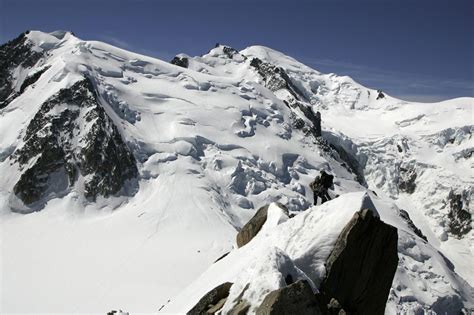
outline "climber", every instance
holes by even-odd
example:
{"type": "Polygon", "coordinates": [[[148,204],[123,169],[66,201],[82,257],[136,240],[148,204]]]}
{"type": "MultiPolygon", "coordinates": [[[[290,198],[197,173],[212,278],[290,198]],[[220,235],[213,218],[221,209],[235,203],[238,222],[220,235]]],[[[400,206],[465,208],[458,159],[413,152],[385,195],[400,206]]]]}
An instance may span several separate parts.
{"type": "Polygon", "coordinates": [[[334,176],[327,173],[323,170],[320,173],[320,175],[316,177],[314,181],[310,184],[310,188],[312,189],[314,196],[314,205],[317,205],[317,201],[318,197],[321,198],[321,204],[331,199],[328,193],[328,189],[333,187],[333,182],[334,176]]]}

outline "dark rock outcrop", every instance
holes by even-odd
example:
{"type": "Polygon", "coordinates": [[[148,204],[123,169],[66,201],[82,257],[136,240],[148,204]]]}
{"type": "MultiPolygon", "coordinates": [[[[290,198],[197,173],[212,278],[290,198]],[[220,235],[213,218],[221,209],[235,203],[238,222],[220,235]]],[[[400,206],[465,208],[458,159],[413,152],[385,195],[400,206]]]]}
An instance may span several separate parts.
{"type": "Polygon", "coordinates": [[[173,64],[184,68],[188,68],[189,64],[189,62],[188,58],[184,57],[180,57],[176,56],[171,60],[171,64],[173,64]]]}
{"type": "Polygon", "coordinates": [[[448,196],[448,201],[450,209],[448,215],[450,232],[459,238],[468,233],[472,228],[472,215],[469,210],[469,200],[468,196],[469,192],[456,193],[451,191],[448,196]]]}
{"type": "Polygon", "coordinates": [[[138,173],[135,159],[123,140],[116,126],[99,104],[92,84],[89,79],[85,79],[68,88],[63,89],[43,103],[41,107],[29,124],[24,137],[24,144],[13,153],[11,159],[18,163],[21,169],[28,165],[28,169],[24,170],[22,175],[14,187],[14,193],[27,205],[37,202],[47,193],[61,194],[66,192],[77,180],[79,173],[85,177],[84,188],[85,196],[93,200],[99,195],[106,197],[118,193],[126,181],[135,177],[138,173]]]}
{"type": "Polygon", "coordinates": [[[237,235],[236,239],[237,245],[239,248],[243,246],[249,242],[255,237],[262,227],[266,221],[267,217],[268,210],[269,204],[260,208],[256,213],[242,228],[237,235]]]}
{"type": "Polygon", "coordinates": [[[345,315],[346,313],[340,304],[336,299],[332,298],[327,306],[327,314],[330,315],[345,315]]]}
{"type": "Polygon", "coordinates": [[[427,239],[426,237],[418,227],[414,224],[409,215],[408,212],[402,209],[400,209],[399,213],[400,217],[404,219],[407,223],[410,229],[418,236],[424,240],[427,241],[427,239]]]}
{"type": "Polygon", "coordinates": [[[290,116],[291,120],[292,127],[296,129],[300,129],[307,135],[312,135],[316,138],[320,138],[322,134],[321,127],[321,116],[319,112],[314,113],[312,108],[294,99],[288,101],[284,99],[284,103],[293,110],[297,109],[312,123],[307,124],[303,119],[299,117],[292,111],[290,116]]]}
{"type": "Polygon", "coordinates": [[[416,183],[415,183],[417,176],[417,175],[416,171],[412,168],[411,167],[407,168],[403,167],[400,167],[400,178],[398,184],[399,189],[404,192],[411,194],[415,191],[416,187],[416,183]]]}
{"type": "Polygon", "coordinates": [[[264,62],[258,58],[253,58],[250,63],[250,66],[254,67],[257,71],[260,76],[264,79],[265,86],[272,91],[275,91],[286,88],[293,96],[295,100],[299,100],[308,101],[304,94],[293,82],[292,80],[283,68],[274,65],[270,63],[264,62]]]}
{"type": "Polygon", "coordinates": [[[315,114],[314,128],[315,130],[315,136],[317,137],[321,137],[322,133],[321,126],[321,115],[319,111],[315,114]]]}
{"type": "Polygon", "coordinates": [[[248,282],[247,284],[242,290],[238,296],[233,300],[234,306],[229,310],[228,314],[231,315],[246,315],[249,309],[250,309],[250,305],[247,300],[246,301],[243,297],[245,293],[248,289],[250,285],[248,282]]]}
{"type": "Polygon", "coordinates": [[[24,68],[32,68],[43,56],[42,52],[38,52],[31,49],[32,44],[28,42],[27,36],[28,32],[20,34],[20,36],[0,46],[0,109],[5,107],[21,93],[16,91],[12,83],[13,82],[12,71],[16,68],[20,66],[24,68]]]}
{"type": "Polygon", "coordinates": [[[225,253],[215,260],[214,263],[215,263],[221,260],[227,256],[230,252],[227,252],[225,253]]]}
{"type": "Polygon", "coordinates": [[[293,126],[297,129],[303,129],[304,133],[311,134],[316,138],[321,137],[321,116],[319,112],[314,112],[310,106],[304,104],[304,102],[309,103],[307,96],[293,81],[286,71],[281,67],[265,62],[258,58],[253,58],[250,63],[251,66],[256,69],[258,74],[264,79],[265,86],[272,91],[276,91],[281,89],[285,89],[292,95],[284,101],[287,106],[293,110],[299,110],[311,123],[307,125],[304,120],[293,115],[292,120],[293,126]]]}
{"type": "Polygon", "coordinates": [[[385,96],[382,90],[377,90],[377,94],[378,92],[376,100],[378,100],[384,98],[385,96]]]}
{"type": "Polygon", "coordinates": [[[27,77],[23,82],[20,88],[20,89],[19,93],[22,94],[26,88],[30,86],[36,82],[41,76],[45,71],[49,69],[49,67],[44,67],[44,68],[37,71],[33,74],[27,77]]]}
{"type": "Polygon", "coordinates": [[[327,315],[345,315],[347,314],[339,302],[334,298],[329,298],[322,292],[320,292],[315,295],[318,302],[318,304],[322,314],[327,315]]]}
{"type": "Polygon", "coordinates": [[[226,282],[216,287],[203,296],[195,306],[191,310],[187,312],[188,315],[213,314],[222,308],[229,293],[232,283],[226,282]]]}
{"type": "Polygon", "coordinates": [[[250,305],[247,301],[243,300],[241,300],[227,313],[230,315],[245,315],[247,314],[249,309],[250,309],[250,305]]]}
{"type": "Polygon", "coordinates": [[[332,157],[343,162],[342,165],[348,170],[355,175],[355,178],[362,186],[367,187],[367,183],[364,174],[363,167],[357,158],[357,156],[349,151],[348,151],[341,145],[331,139],[333,141],[323,141],[327,139],[321,139],[318,143],[324,150],[324,146],[323,142],[326,142],[326,146],[331,148],[325,150],[330,153],[332,157]]]}
{"type": "Polygon", "coordinates": [[[270,292],[264,299],[261,305],[257,308],[256,313],[258,315],[295,314],[306,315],[317,315],[322,313],[318,305],[318,302],[308,282],[304,280],[299,280],[299,281],[277,290],[270,292]]]}
{"type": "Polygon", "coordinates": [[[329,304],[330,299],[334,298],[339,301],[344,310],[349,313],[366,314],[384,314],[385,306],[398,263],[397,246],[398,237],[396,228],[386,224],[372,214],[371,210],[365,209],[356,213],[340,234],[326,263],[327,274],[321,285],[321,290],[325,295],[327,300],[325,304],[329,304]]]}
{"type": "MultiPolygon", "coordinates": [[[[260,208],[252,218],[242,227],[241,231],[237,234],[236,241],[239,248],[243,246],[249,242],[255,237],[262,227],[266,221],[269,205],[267,205],[260,208]]],[[[285,211],[288,216],[288,210],[283,204],[278,204],[279,207],[285,211]]]]}
{"type": "Polygon", "coordinates": [[[235,55],[240,53],[235,49],[231,47],[227,46],[223,46],[223,52],[226,54],[228,58],[232,59],[234,56],[235,55]]]}

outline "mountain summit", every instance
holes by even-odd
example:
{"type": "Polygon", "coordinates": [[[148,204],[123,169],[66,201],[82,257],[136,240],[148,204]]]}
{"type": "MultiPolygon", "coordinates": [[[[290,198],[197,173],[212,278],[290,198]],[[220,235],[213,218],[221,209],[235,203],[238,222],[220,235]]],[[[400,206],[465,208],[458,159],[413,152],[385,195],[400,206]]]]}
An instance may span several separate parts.
{"type": "MultiPolygon", "coordinates": [[[[407,102],[359,84],[347,76],[320,73],[290,57],[264,46],[252,46],[240,51],[225,45],[217,45],[206,54],[196,57],[180,54],[168,62],[130,52],[101,42],[81,40],[71,33],[29,31],[0,47],[0,208],[2,235],[2,312],[105,312],[119,308],[137,312],[187,313],[211,292],[225,291],[218,311],[229,312],[239,307],[253,314],[292,290],[311,297],[319,291],[337,295],[342,308],[361,307],[349,293],[331,289],[338,281],[336,270],[346,270],[348,256],[367,251],[370,263],[379,258],[366,243],[383,236],[399,253],[387,251],[387,269],[394,268],[393,283],[376,284],[388,291],[385,314],[410,313],[456,314],[473,307],[472,245],[473,139],[473,98],[460,98],[433,104],[407,102]],[[335,176],[330,202],[314,206],[309,184],[323,170],[335,176]],[[267,211],[244,246],[238,247],[234,238],[264,205],[267,211]],[[342,241],[368,227],[371,232],[354,243],[342,241]]],[[[374,273],[366,283],[374,283],[379,265],[374,263],[374,273]]]]}

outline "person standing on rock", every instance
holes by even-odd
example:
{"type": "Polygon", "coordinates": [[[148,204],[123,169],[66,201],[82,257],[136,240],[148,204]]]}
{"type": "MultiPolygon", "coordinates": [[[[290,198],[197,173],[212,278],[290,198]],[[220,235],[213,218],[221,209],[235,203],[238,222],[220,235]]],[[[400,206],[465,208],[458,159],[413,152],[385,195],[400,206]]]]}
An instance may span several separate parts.
{"type": "Polygon", "coordinates": [[[314,197],[314,205],[318,205],[317,204],[318,197],[321,198],[321,204],[331,199],[328,192],[328,189],[333,188],[333,182],[334,176],[327,173],[323,170],[320,173],[320,175],[316,177],[314,181],[310,183],[310,188],[312,189],[314,197]]]}

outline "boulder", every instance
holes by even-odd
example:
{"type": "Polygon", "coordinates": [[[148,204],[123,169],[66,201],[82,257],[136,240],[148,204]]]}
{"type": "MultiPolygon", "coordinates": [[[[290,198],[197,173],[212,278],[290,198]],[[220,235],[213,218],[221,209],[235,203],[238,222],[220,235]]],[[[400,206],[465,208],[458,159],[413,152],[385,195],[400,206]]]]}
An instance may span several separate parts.
{"type": "Polygon", "coordinates": [[[398,263],[397,245],[398,241],[397,229],[383,222],[367,208],[356,213],[339,235],[334,247],[326,262],[326,276],[321,285],[320,291],[324,292],[325,296],[330,299],[335,298],[347,313],[370,314],[384,314],[385,306],[398,263]]]}
{"type": "Polygon", "coordinates": [[[322,314],[319,308],[317,300],[309,284],[306,280],[300,280],[290,285],[271,292],[265,297],[261,305],[257,308],[256,313],[258,315],[283,314],[315,315],[322,314]]]}
{"type": "MultiPolygon", "coordinates": [[[[242,247],[253,239],[257,234],[265,223],[267,219],[269,204],[260,208],[252,218],[243,226],[241,230],[237,235],[236,240],[238,248],[242,247]]],[[[288,210],[283,204],[277,203],[278,207],[282,208],[288,217],[289,215],[288,210]]]]}
{"type": "Polygon", "coordinates": [[[235,303],[233,307],[226,313],[229,315],[243,315],[247,314],[247,313],[250,308],[250,304],[243,297],[245,293],[248,289],[251,283],[247,283],[247,284],[240,293],[234,300],[233,303],[235,303]]]}
{"type": "Polygon", "coordinates": [[[243,246],[249,242],[255,237],[262,227],[266,221],[267,217],[268,209],[269,205],[260,208],[252,218],[245,224],[241,230],[237,235],[236,239],[237,245],[239,248],[243,246]]]}
{"type": "Polygon", "coordinates": [[[191,310],[187,312],[188,315],[209,314],[213,314],[221,309],[225,302],[225,299],[229,296],[229,291],[232,285],[229,281],[216,287],[204,295],[199,301],[191,310]]]}
{"type": "Polygon", "coordinates": [[[243,300],[242,300],[228,312],[228,315],[245,315],[247,314],[249,309],[250,309],[250,305],[247,301],[243,300]]]}

